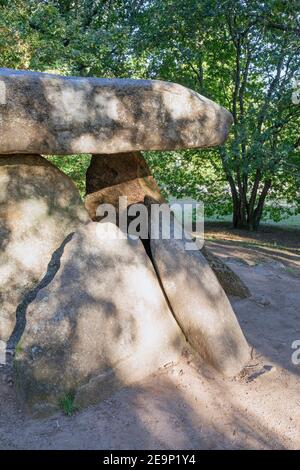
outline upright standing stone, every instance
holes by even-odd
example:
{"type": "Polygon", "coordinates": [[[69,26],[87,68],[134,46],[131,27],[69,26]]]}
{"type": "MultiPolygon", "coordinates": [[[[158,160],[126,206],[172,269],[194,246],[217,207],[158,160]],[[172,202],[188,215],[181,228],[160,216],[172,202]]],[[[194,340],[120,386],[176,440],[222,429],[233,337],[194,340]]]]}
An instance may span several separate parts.
{"type": "Polygon", "coordinates": [[[119,199],[122,196],[126,196],[128,205],[134,204],[143,203],[146,195],[162,203],[164,200],[147,164],[140,152],[125,153],[110,155],[93,155],[90,166],[87,171],[86,178],[86,191],[85,206],[91,218],[96,221],[96,212],[99,205],[105,203],[109,203],[118,209],[119,199]]]}
{"type": "MultiPolygon", "coordinates": [[[[173,222],[171,226],[171,239],[164,239],[162,235],[162,227],[159,221],[159,213],[151,211],[149,217],[151,226],[159,227],[159,239],[150,238],[151,255],[160,281],[176,319],[192,347],[200,354],[203,359],[225,375],[232,376],[238,373],[249,359],[249,348],[229,301],[215,275],[205,258],[197,247],[193,250],[187,249],[187,242],[190,248],[190,237],[186,236],[186,239],[175,239],[175,233],[181,231],[176,227],[177,223],[171,213],[170,218],[173,222]]],[[[146,203],[151,207],[152,201],[146,198],[146,203]]]]}
{"type": "MultiPolygon", "coordinates": [[[[226,375],[234,375],[240,371],[249,358],[249,349],[231,306],[218,280],[205,258],[197,248],[191,252],[186,250],[184,240],[176,240],[171,232],[171,239],[163,239],[159,216],[154,214],[149,219],[149,228],[154,225],[159,227],[159,239],[150,238],[146,246],[156,268],[157,274],[173,312],[187,339],[192,346],[203,358],[217,369],[226,375]]],[[[164,201],[158,187],[141,155],[130,154],[109,156],[94,156],[90,167],[87,173],[87,192],[86,205],[91,217],[95,219],[96,207],[102,203],[109,203],[117,206],[119,196],[127,196],[129,204],[146,202],[150,214],[151,206],[155,203],[164,201]]],[[[170,221],[175,219],[170,213],[170,221]]]]}
{"type": "Polygon", "coordinates": [[[115,390],[145,377],[171,361],[177,361],[186,347],[186,341],[165,300],[152,265],[139,240],[132,241],[122,237],[122,233],[113,223],[91,223],[77,231],[66,245],[60,261],[60,269],[53,281],[39,292],[36,298],[28,307],[26,315],[26,327],[15,358],[15,369],[18,388],[24,396],[27,403],[32,409],[42,401],[58,406],[60,400],[72,392],[75,398],[75,405],[81,406],[94,403],[108,396],[115,390]]]}
{"type": "Polygon", "coordinates": [[[27,292],[34,287],[47,271],[47,266],[51,259],[53,252],[57,250],[67,235],[74,231],[81,224],[87,222],[89,218],[82,202],[78,191],[71,179],[48,161],[39,155],[12,155],[8,156],[0,156],[0,341],[8,342],[15,325],[17,307],[27,292]]]}

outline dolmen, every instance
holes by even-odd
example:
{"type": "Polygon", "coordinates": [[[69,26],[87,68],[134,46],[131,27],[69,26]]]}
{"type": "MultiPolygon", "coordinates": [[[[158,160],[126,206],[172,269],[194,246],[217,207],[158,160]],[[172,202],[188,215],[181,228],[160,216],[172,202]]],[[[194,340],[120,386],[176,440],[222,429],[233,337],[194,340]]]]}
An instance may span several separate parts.
{"type": "Polygon", "coordinates": [[[141,152],[209,147],[224,144],[232,122],[232,116],[227,110],[197,93],[177,84],[153,80],[134,80],[69,77],[34,72],[0,69],[0,358],[11,363],[17,393],[26,407],[37,415],[55,412],[67,398],[77,409],[97,402],[123,387],[133,384],[188,355],[211,365],[222,374],[232,377],[241,371],[249,359],[249,348],[228,299],[215,274],[200,249],[186,250],[185,241],[174,236],[178,223],[170,212],[172,227],[169,238],[165,238],[160,228],[156,237],[151,236],[153,226],[161,227],[158,213],[151,210],[155,205],[166,203],[141,152]],[[69,155],[92,154],[91,162],[86,174],[86,196],[84,204],[72,180],[43,156],[50,155],[69,155]],[[127,215],[136,203],[147,209],[147,236],[128,236],[120,225],[120,198],[126,201],[122,209],[127,215]],[[103,207],[115,207],[117,218],[112,221],[104,217],[103,207]]]}

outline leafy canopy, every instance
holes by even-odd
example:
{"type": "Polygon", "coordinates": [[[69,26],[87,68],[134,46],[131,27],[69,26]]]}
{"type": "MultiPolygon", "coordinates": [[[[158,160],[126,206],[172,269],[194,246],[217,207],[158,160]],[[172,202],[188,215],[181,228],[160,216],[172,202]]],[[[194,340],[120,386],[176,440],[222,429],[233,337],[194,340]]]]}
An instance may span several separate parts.
{"type": "MultiPolygon", "coordinates": [[[[234,124],[230,138],[222,148],[197,151],[191,150],[163,154],[150,152],[147,157],[155,175],[166,194],[203,199],[207,215],[236,212],[236,218],[253,219],[252,223],[261,216],[259,206],[268,197],[264,214],[277,220],[291,212],[300,212],[300,154],[299,150],[300,106],[292,102],[292,78],[300,78],[300,5],[298,0],[268,0],[264,2],[252,0],[96,0],[0,0],[0,66],[87,76],[149,78],[175,81],[193,89],[223,105],[233,113],[234,124]]],[[[58,164],[75,178],[83,191],[85,162],[71,170],[70,159],[61,159],[58,164]]]]}

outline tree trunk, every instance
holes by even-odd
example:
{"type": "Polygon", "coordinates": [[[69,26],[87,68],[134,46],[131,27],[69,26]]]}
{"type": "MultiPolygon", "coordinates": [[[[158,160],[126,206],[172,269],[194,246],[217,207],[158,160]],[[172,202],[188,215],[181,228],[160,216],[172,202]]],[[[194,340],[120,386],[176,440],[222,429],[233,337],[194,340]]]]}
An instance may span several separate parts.
{"type": "Polygon", "coordinates": [[[248,224],[248,218],[243,204],[239,203],[233,210],[233,227],[239,229],[249,229],[248,224]]]}
{"type": "Polygon", "coordinates": [[[269,179],[270,180],[266,180],[261,194],[258,201],[258,204],[255,210],[253,215],[254,217],[253,226],[253,230],[257,230],[259,226],[262,217],[265,201],[270,188],[271,188],[272,181],[269,179]]]}
{"type": "Polygon", "coordinates": [[[233,224],[234,228],[246,229],[247,227],[247,210],[246,195],[241,193],[243,190],[241,186],[238,193],[235,189],[235,194],[233,198],[233,224]]]}
{"type": "Polygon", "coordinates": [[[251,196],[249,204],[245,204],[245,195],[236,192],[233,196],[233,228],[244,229],[251,231],[256,231],[258,228],[263,214],[263,210],[266,198],[268,193],[271,186],[271,180],[269,179],[265,181],[261,194],[258,199],[257,205],[255,208],[255,203],[257,192],[258,183],[254,185],[251,196]],[[255,194],[252,193],[255,191],[255,194]]]}

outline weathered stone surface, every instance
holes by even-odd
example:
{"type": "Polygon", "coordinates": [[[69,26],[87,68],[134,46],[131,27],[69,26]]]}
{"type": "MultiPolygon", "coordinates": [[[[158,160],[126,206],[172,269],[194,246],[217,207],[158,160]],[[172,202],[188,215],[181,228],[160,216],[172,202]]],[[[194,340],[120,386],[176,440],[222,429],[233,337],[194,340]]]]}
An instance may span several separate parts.
{"type": "Polygon", "coordinates": [[[11,155],[9,156],[0,156],[0,340],[7,342],[10,337],[14,327],[16,318],[16,309],[26,292],[34,286],[45,273],[53,253],[60,245],[67,235],[75,230],[79,224],[87,222],[89,218],[82,202],[78,191],[71,179],[45,159],[38,155],[11,155]]]}
{"type": "MultiPolygon", "coordinates": [[[[208,362],[225,375],[232,376],[239,372],[249,359],[249,348],[227,297],[208,263],[199,250],[186,250],[185,242],[191,239],[179,240],[174,238],[174,230],[171,229],[171,239],[163,239],[161,229],[155,212],[151,212],[151,223],[160,228],[160,239],[150,239],[151,255],[163,288],[173,312],[187,339],[194,349],[208,362]]],[[[147,198],[145,202],[149,205],[153,202],[147,198]]],[[[170,214],[171,218],[174,222],[173,229],[177,223],[170,214]]]]}
{"type": "Polygon", "coordinates": [[[248,288],[237,274],[224,263],[219,257],[215,255],[204,245],[201,250],[202,253],[208,262],[210,266],[214,272],[225,292],[228,295],[236,296],[242,298],[248,298],[251,294],[248,288]]]}
{"type": "Polygon", "coordinates": [[[113,224],[91,222],[78,230],[65,246],[60,262],[60,269],[51,283],[40,291],[27,309],[25,330],[19,345],[15,359],[16,382],[28,405],[35,409],[37,403],[44,402],[55,404],[68,393],[75,393],[75,404],[81,406],[96,402],[110,394],[114,390],[144,377],[166,363],[178,359],[187,344],[180,329],[168,307],[151,263],[140,241],[118,238],[122,232],[113,224]]]}
{"type": "Polygon", "coordinates": [[[152,80],[135,80],[62,77],[43,73],[0,69],[0,153],[32,153],[55,154],[105,153],[129,152],[139,150],[166,150],[212,146],[222,144],[226,139],[232,120],[231,114],[223,108],[206,98],[178,84],[152,80]]]}
{"type": "Polygon", "coordinates": [[[146,195],[162,203],[164,200],[157,185],[145,160],[139,152],[132,152],[109,155],[93,155],[90,166],[87,171],[86,178],[86,193],[85,206],[91,218],[95,221],[97,207],[103,203],[109,203],[118,208],[119,196],[126,196],[128,205],[140,203],[143,203],[146,195]]]}

